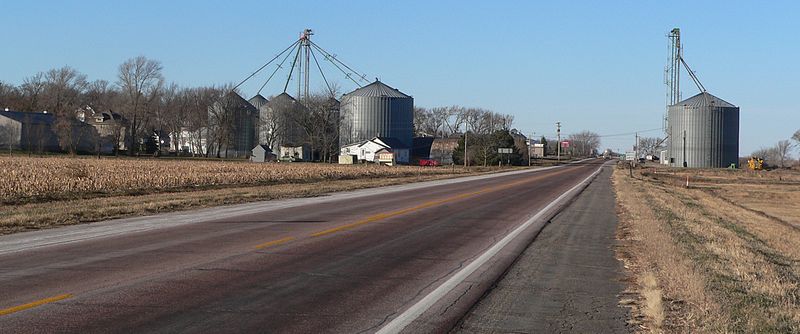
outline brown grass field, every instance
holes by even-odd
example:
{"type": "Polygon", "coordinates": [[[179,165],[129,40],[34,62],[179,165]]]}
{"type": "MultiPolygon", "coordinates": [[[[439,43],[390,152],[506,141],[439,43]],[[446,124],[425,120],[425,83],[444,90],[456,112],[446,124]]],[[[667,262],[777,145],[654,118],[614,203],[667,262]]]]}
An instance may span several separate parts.
{"type": "Polygon", "coordinates": [[[0,172],[5,178],[0,184],[0,234],[116,218],[212,206],[282,198],[317,196],[328,192],[348,190],[454,177],[491,171],[480,168],[469,169],[442,167],[438,168],[410,166],[342,165],[300,163],[275,163],[259,164],[240,161],[175,160],[110,158],[105,159],[57,157],[37,158],[0,156],[0,172]]]}
{"type": "Polygon", "coordinates": [[[632,178],[625,168],[618,168],[613,175],[620,219],[618,255],[627,268],[630,300],[622,301],[632,307],[633,322],[644,332],[662,332],[671,333],[704,332],[781,333],[800,332],[800,207],[800,171],[688,170],[661,168],[636,169],[632,178]],[[690,183],[686,188],[687,175],[690,183]]]}

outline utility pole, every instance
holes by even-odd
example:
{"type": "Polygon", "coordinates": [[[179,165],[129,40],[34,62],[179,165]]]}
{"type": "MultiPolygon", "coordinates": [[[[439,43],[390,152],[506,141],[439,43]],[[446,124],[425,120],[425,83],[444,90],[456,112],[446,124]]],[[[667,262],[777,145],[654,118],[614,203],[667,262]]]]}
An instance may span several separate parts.
{"type": "Polygon", "coordinates": [[[636,133],[634,150],[635,152],[635,161],[638,162],[639,157],[640,159],[639,150],[639,136],[637,131],[636,133]]]}
{"type": "Polygon", "coordinates": [[[468,167],[467,152],[467,134],[466,127],[465,125],[464,142],[464,166],[465,168],[468,167]]]}
{"type": "Polygon", "coordinates": [[[560,163],[560,159],[561,137],[560,133],[561,129],[561,122],[556,122],[557,128],[557,163],[560,163]]]}
{"type": "Polygon", "coordinates": [[[528,165],[530,168],[531,164],[532,154],[533,140],[535,133],[536,132],[532,132],[531,135],[528,140],[528,165]]]}

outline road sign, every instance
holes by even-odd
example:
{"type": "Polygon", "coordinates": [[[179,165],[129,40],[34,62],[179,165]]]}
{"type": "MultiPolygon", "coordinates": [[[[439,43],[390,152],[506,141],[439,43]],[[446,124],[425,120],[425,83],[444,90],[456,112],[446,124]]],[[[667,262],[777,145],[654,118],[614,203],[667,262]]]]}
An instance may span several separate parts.
{"type": "Polygon", "coordinates": [[[565,148],[569,148],[570,144],[570,142],[568,141],[562,141],[561,143],[561,147],[567,149],[565,148]]]}
{"type": "Polygon", "coordinates": [[[633,152],[629,151],[625,153],[625,160],[630,161],[634,161],[636,157],[636,152],[633,152]]]}
{"type": "Polygon", "coordinates": [[[503,154],[509,154],[513,153],[513,149],[511,148],[498,148],[498,153],[503,154]]]}

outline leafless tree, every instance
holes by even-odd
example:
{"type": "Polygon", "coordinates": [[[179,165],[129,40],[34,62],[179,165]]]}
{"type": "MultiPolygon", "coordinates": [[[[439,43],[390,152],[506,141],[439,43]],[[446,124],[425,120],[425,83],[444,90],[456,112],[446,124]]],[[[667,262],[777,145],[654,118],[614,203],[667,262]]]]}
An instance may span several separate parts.
{"type": "Polygon", "coordinates": [[[44,73],[40,72],[32,76],[25,78],[23,83],[20,88],[22,92],[23,102],[19,109],[21,111],[26,111],[37,112],[42,111],[40,103],[41,94],[45,88],[44,73]]]}
{"type": "Polygon", "coordinates": [[[788,140],[780,140],[774,147],[778,164],[782,168],[788,167],[791,164],[789,163],[791,159],[789,155],[792,148],[792,143],[788,140]]]}
{"type": "Polygon", "coordinates": [[[117,83],[126,99],[126,107],[122,112],[130,122],[130,138],[129,153],[132,154],[136,152],[136,144],[138,136],[146,126],[148,121],[147,106],[158,96],[157,93],[163,85],[164,80],[161,72],[163,68],[160,62],[141,56],[129,59],[120,65],[118,71],[118,79],[117,83]]]}
{"type": "Polygon", "coordinates": [[[21,110],[21,108],[24,104],[23,96],[21,90],[17,87],[13,85],[0,81],[0,110],[4,110],[6,108],[13,110],[21,110]]]}
{"type": "Polygon", "coordinates": [[[305,133],[306,141],[311,147],[312,152],[317,152],[321,161],[331,161],[333,154],[337,151],[338,141],[338,126],[341,121],[340,106],[339,102],[335,98],[337,92],[330,92],[327,94],[314,94],[303,101],[304,109],[300,112],[293,113],[294,122],[296,122],[305,133]]]}
{"type": "Polygon", "coordinates": [[[600,144],[600,136],[594,132],[588,131],[581,131],[581,132],[569,135],[568,139],[570,142],[570,150],[574,156],[588,156],[592,154],[596,153],[599,148],[600,144]]]}
{"type": "Polygon", "coordinates": [[[643,137],[639,139],[639,153],[647,155],[658,155],[661,150],[664,149],[663,142],[662,138],[652,137],[643,137]]]}
{"type": "Polygon", "coordinates": [[[86,76],[82,74],[70,67],[63,67],[59,69],[53,69],[47,72],[44,76],[44,87],[41,104],[48,110],[52,111],[56,117],[55,126],[55,132],[58,138],[61,148],[74,155],[79,147],[82,140],[87,134],[86,128],[77,123],[76,116],[76,112],[81,106],[81,100],[87,86],[86,76]]]}

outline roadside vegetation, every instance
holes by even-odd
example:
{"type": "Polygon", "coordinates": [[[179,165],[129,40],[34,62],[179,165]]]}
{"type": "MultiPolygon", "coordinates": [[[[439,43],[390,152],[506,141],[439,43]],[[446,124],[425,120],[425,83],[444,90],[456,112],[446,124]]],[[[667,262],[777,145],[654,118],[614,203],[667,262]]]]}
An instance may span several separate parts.
{"type": "Polygon", "coordinates": [[[622,165],[614,171],[614,182],[620,218],[618,255],[627,268],[629,289],[621,303],[632,307],[633,322],[644,332],[684,333],[689,332],[716,332],[779,333],[800,332],[800,247],[800,175],[799,171],[691,170],[656,168],[634,170],[633,177],[622,165]],[[686,188],[687,175],[690,183],[686,188]]]}
{"type": "Polygon", "coordinates": [[[467,169],[443,167],[438,168],[409,166],[343,165],[299,163],[251,163],[243,161],[221,161],[111,158],[107,159],[52,157],[43,158],[11,157],[0,157],[0,171],[6,180],[0,184],[0,234],[122,217],[279,198],[315,196],[331,192],[453,177],[492,171],[488,168],[467,169]]]}

